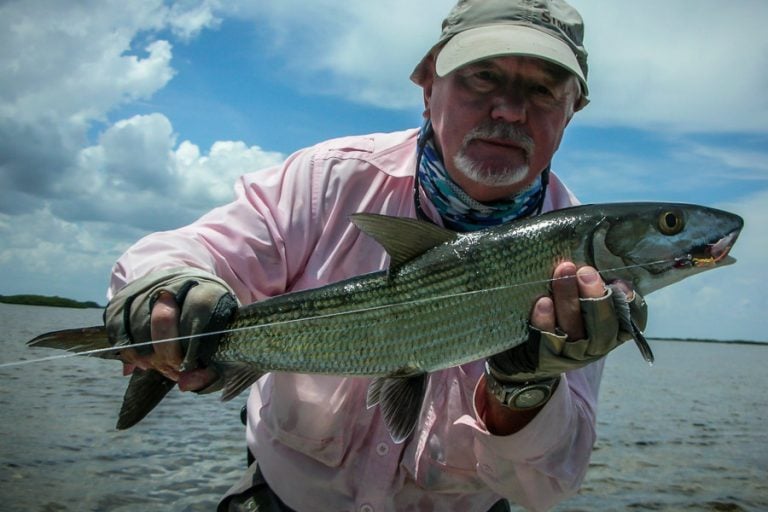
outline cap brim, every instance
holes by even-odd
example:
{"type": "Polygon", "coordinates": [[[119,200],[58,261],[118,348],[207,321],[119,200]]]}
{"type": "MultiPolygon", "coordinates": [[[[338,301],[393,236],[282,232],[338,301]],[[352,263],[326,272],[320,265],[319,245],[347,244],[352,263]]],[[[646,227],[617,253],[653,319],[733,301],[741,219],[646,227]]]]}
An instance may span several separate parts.
{"type": "Polygon", "coordinates": [[[567,44],[554,36],[540,30],[528,26],[511,24],[495,24],[466,30],[453,36],[438,53],[436,61],[436,74],[442,77],[465,65],[485,59],[509,55],[529,56],[547,60],[563,67],[577,76],[582,86],[584,95],[588,94],[586,81],[575,54],[567,44]]]}

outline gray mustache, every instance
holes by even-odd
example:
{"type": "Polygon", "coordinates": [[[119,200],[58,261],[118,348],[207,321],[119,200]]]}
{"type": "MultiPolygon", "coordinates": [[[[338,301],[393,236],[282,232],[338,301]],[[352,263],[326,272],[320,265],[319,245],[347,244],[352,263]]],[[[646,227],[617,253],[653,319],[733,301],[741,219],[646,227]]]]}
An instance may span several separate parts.
{"type": "Polygon", "coordinates": [[[462,144],[465,146],[474,139],[481,138],[488,138],[497,139],[503,142],[508,142],[513,143],[519,146],[529,155],[534,151],[535,144],[532,138],[517,124],[513,124],[494,122],[486,122],[472,129],[465,137],[462,144]]]}

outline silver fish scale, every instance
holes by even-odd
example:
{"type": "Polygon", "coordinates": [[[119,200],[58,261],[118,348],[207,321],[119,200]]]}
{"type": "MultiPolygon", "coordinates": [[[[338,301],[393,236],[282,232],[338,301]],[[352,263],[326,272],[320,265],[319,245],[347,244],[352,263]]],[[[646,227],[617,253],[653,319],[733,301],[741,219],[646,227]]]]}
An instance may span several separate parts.
{"type": "Polygon", "coordinates": [[[266,300],[243,309],[231,328],[252,327],[225,335],[213,357],[214,361],[249,361],[264,371],[279,371],[370,376],[426,372],[462,364],[492,355],[524,341],[531,307],[536,298],[546,293],[554,262],[571,254],[568,237],[557,236],[561,228],[551,224],[547,229],[508,231],[502,235],[494,233],[460,235],[457,241],[436,247],[388,275],[382,271],[313,290],[288,294],[266,300]]]}

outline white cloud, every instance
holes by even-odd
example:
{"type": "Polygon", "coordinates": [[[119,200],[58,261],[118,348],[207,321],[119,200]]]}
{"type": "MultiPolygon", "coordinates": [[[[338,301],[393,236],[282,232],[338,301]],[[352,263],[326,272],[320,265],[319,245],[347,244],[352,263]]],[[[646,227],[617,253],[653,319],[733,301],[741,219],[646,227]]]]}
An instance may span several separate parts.
{"type": "Polygon", "coordinates": [[[77,298],[102,301],[104,284],[112,265],[128,245],[148,232],[174,228],[192,221],[210,209],[233,199],[233,181],[243,172],[254,171],[282,161],[286,156],[240,142],[224,141],[215,142],[206,154],[188,140],[177,144],[170,121],[160,113],[120,120],[105,131],[97,144],[82,149],[66,180],[58,181],[55,196],[43,203],[36,201],[29,212],[10,215],[0,213],[0,268],[4,293],[58,293],[71,296],[76,289],[81,294],[77,298]]]}
{"type": "Polygon", "coordinates": [[[202,30],[216,28],[220,27],[221,19],[217,16],[216,12],[220,7],[220,2],[213,0],[202,0],[196,5],[192,2],[182,2],[171,5],[167,15],[168,23],[175,35],[184,41],[189,41],[198,35],[202,30]]]}
{"type": "Polygon", "coordinates": [[[764,37],[764,20],[768,18],[768,2],[761,0],[744,0],[725,3],[717,0],[700,0],[694,3],[680,0],[650,0],[642,2],[608,2],[597,0],[573,0],[586,21],[586,36],[590,59],[590,85],[593,104],[582,114],[592,123],[692,132],[767,132],[768,128],[768,100],[764,92],[768,83],[768,38],[764,37]]]}
{"type": "Polygon", "coordinates": [[[172,156],[172,163],[178,178],[179,190],[186,204],[208,205],[209,208],[232,199],[232,187],[235,179],[244,173],[259,170],[282,162],[286,156],[280,153],[265,151],[257,146],[249,147],[241,141],[218,141],[213,144],[207,156],[201,155],[198,147],[188,141],[184,141],[172,156]]]}
{"type": "Polygon", "coordinates": [[[185,214],[211,206],[211,201],[229,197],[208,173],[213,167],[230,186],[234,167],[223,173],[221,159],[236,160],[242,152],[250,166],[257,161],[262,150],[223,143],[214,146],[212,154],[196,160],[188,170],[176,156],[176,138],[169,120],[162,113],[128,118],[106,126],[95,145],[87,146],[88,133],[96,121],[104,122],[108,113],[124,103],[149,98],[173,78],[171,42],[158,37],[164,28],[183,39],[190,39],[204,29],[219,26],[216,0],[186,1],[166,4],[163,0],[94,0],[75,3],[52,0],[25,0],[0,4],[0,181],[3,212],[29,212],[35,209],[35,197],[50,200],[51,210],[69,219],[90,218],[103,211],[99,199],[110,197],[125,199],[124,206],[108,205],[125,215],[130,204],[137,209],[140,226],[147,222],[151,204],[168,204],[168,196],[188,205],[185,214]],[[184,173],[201,184],[190,186],[180,179],[184,173]],[[189,201],[177,192],[189,191],[189,201]]]}
{"type": "Polygon", "coordinates": [[[420,91],[409,80],[410,73],[426,52],[436,41],[439,35],[439,22],[449,11],[451,2],[438,2],[418,3],[404,0],[393,2],[350,2],[347,18],[352,21],[316,62],[321,69],[331,70],[337,75],[336,86],[342,88],[341,93],[358,101],[378,106],[402,108],[411,108],[422,101],[420,91]]]}
{"type": "MultiPolygon", "coordinates": [[[[691,198],[714,198],[708,201],[720,201],[726,191],[743,190],[747,187],[739,182],[751,182],[757,187],[768,187],[768,149],[752,149],[741,140],[718,138],[707,144],[692,142],[686,137],[653,136],[650,141],[640,131],[635,144],[628,143],[626,136],[616,148],[610,143],[616,138],[609,133],[610,140],[602,144],[575,144],[568,140],[555,158],[553,168],[582,200],[589,202],[644,200],[691,201],[691,198]],[[653,151],[643,150],[652,146],[653,151]]],[[[597,130],[597,139],[609,131],[597,130]]]]}
{"type": "Polygon", "coordinates": [[[118,190],[131,193],[143,190],[150,190],[159,195],[167,194],[172,176],[168,165],[169,159],[175,140],[170,121],[163,114],[152,114],[119,121],[110,127],[100,136],[99,145],[88,147],[81,151],[78,168],[73,173],[75,187],[83,183],[98,184],[97,189],[118,190]]]}
{"type": "Polygon", "coordinates": [[[4,201],[0,205],[1,211],[29,211],[32,197],[51,198],[60,187],[59,181],[68,179],[67,171],[74,168],[76,155],[85,142],[93,122],[105,119],[108,112],[126,102],[149,97],[168,83],[174,72],[170,65],[171,45],[165,40],[150,40],[136,48],[132,46],[138,33],[162,29],[165,9],[161,0],[149,0],[130,2],[93,0],[89,2],[59,2],[55,0],[26,0],[3,3],[0,7],[0,181],[4,201]]]}
{"type": "Polygon", "coordinates": [[[440,22],[454,3],[450,0],[442,0],[431,2],[414,2],[407,0],[395,0],[388,2],[350,2],[338,0],[326,0],[311,2],[299,0],[243,2],[230,4],[230,14],[253,20],[259,27],[267,27],[273,40],[272,50],[284,57],[285,67],[298,79],[292,82],[309,93],[331,94],[356,102],[386,108],[418,108],[421,102],[421,93],[408,79],[412,70],[424,54],[436,41],[440,32],[440,22]]]}
{"type": "Polygon", "coordinates": [[[216,0],[168,2],[161,0],[93,0],[75,3],[52,0],[26,0],[0,3],[0,212],[2,283],[5,290],[48,292],[79,288],[94,299],[93,291],[102,287],[111,264],[129,243],[148,231],[169,228],[189,222],[207,210],[230,199],[235,174],[275,162],[282,156],[236,142],[216,142],[207,155],[187,140],[178,145],[170,119],[161,114],[135,116],[106,125],[93,144],[86,143],[95,122],[106,123],[107,115],[120,105],[149,98],[173,79],[172,44],[162,34],[188,41],[202,30],[219,26],[216,0]]]}
{"type": "Polygon", "coordinates": [[[690,153],[721,166],[727,168],[748,171],[747,173],[730,173],[729,177],[733,179],[762,180],[768,180],[768,151],[761,151],[738,149],[723,147],[719,147],[712,145],[695,145],[690,148],[690,153]]]}
{"type": "Polygon", "coordinates": [[[126,235],[136,237],[139,232],[133,231],[127,233],[123,230],[116,230],[102,223],[76,223],[62,220],[45,207],[31,213],[12,216],[0,214],[0,266],[3,270],[3,294],[27,293],[56,294],[103,302],[109,269],[127,245],[118,239],[126,235]]]}
{"type": "Polygon", "coordinates": [[[54,212],[68,220],[107,220],[147,230],[167,229],[190,222],[206,211],[233,198],[233,183],[240,174],[276,164],[285,157],[280,153],[264,151],[257,146],[248,146],[242,142],[220,141],[213,144],[208,154],[201,154],[199,147],[187,140],[177,144],[171,123],[163,114],[139,115],[117,122],[102,134],[98,144],[84,148],[80,151],[75,169],[70,170],[71,180],[60,183],[59,199],[51,202],[54,212]]]}
{"type": "MultiPolygon", "coordinates": [[[[578,116],[587,124],[627,126],[676,132],[768,132],[768,97],[763,93],[768,85],[768,38],[764,37],[764,20],[768,18],[768,3],[763,0],[741,0],[724,4],[719,0],[699,0],[695,5],[683,0],[650,0],[643,2],[607,2],[600,0],[571,0],[585,18],[590,67],[591,106],[578,116]]],[[[332,94],[366,104],[391,108],[419,109],[422,101],[419,92],[407,79],[418,60],[438,38],[441,21],[453,5],[453,0],[429,2],[371,2],[278,0],[229,4],[228,14],[252,20],[273,38],[272,50],[283,58],[287,69],[298,78],[294,83],[310,92],[332,94]]]]}
{"type": "MultiPolygon", "coordinates": [[[[53,281],[72,276],[70,290],[87,281],[103,283],[109,266],[126,244],[148,231],[180,226],[231,197],[233,181],[240,173],[274,164],[283,156],[238,141],[220,141],[202,149],[192,141],[179,141],[171,120],[161,113],[132,116],[113,123],[107,120],[117,107],[150,98],[173,79],[173,43],[191,41],[204,30],[218,28],[225,16],[250,20],[273,41],[268,48],[285,66],[293,85],[310,94],[331,94],[363,104],[420,110],[421,94],[407,79],[413,67],[438,37],[440,22],[454,1],[377,3],[334,0],[231,1],[89,0],[74,3],[51,0],[0,1],[0,212],[0,260],[5,288],[15,281],[41,292],[53,281]],[[105,127],[94,134],[95,122],[105,127]]],[[[768,2],[731,2],[724,17],[722,4],[704,0],[694,9],[681,0],[626,3],[573,0],[586,17],[591,63],[592,104],[577,122],[682,131],[753,131],[759,140],[768,127],[766,95],[768,42],[761,32],[768,2]]],[[[749,152],[735,144],[689,144],[683,138],[669,154],[633,156],[607,148],[601,155],[570,153],[580,166],[562,166],[584,171],[568,177],[568,182],[611,198],[618,189],[658,199],[663,195],[682,194],[710,179],[713,188],[732,169],[743,170],[736,177],[764,181],[767,158],[757,142],[749,152]],[[699,167],[700,175],[675,171],[699,167]]],[[[760,316],[756,294],[732,289],[729,279],[744,284],[748,274],[762,267],[756,257],[764,252],[750,226],[765,225],[765,217],[755,218],[764,196],[750,201],[747,231],[735,250],[750,249],[738,265],[670,287],[671,300],[658,295],[663,307],[653,309],[660,326],[675,325],[673,312],[685,312],[691,296],[715,318],[724,304],[742,304],[728,315],[760,316]]]]}
{"type": "Polygon", "coordinates": [[[3,92],[0,108],[1,117],[20,123],[45,121],[71,124],[75,128],[83,128],[83,124],[101,117],[113,107],[125,101],[148,97],[168,82],[174,74],[170,66],[171,48],[167,41],[158,40],[134,49],[131,42],[139,31],[156,30],[162,27],[158,15],[163,8],[161,0],[129,2],[67,2],[32,0],[5,3],[0,10],[0,72],[3,92]]]}

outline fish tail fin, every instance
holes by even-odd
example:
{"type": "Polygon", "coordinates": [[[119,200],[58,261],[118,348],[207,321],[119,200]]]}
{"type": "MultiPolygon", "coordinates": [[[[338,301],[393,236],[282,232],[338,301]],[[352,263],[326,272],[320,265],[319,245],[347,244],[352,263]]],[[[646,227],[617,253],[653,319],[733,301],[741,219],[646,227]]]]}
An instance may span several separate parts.
{"type": "Polygon", "coordinates": [[[144,418],[163,399],[176,383],[155,370],[143,370],[136,368],[133,372],[124,396],[116,427],[119,430],[130,428],[144,418]]]}
{"type": "MultiPolygon", "coordinates": [[[[133,372],[124,396],[116,428],[120,430],[129,428],[140,421],[159,404],[176,383],[154,370],[143,370],[133,367],[133,372]]],[[[104,326],[89,327],[63,330],[46,333],[27,342],[27,346],[51,348],[107,359],[121,360],[120,347],[113,346],[110,342],[104,326]]],[[[217,362],[210,365],[221,375],[223,391],[221,400],[228,401],[235,397],[259,379],[264,373],[258,366],[249,363],[235,362],[217,362]]],[[[205,392],[211,392],[220,388],[209,388],[205,392]]]]}
{"type": "MultiPolygon", "coordinates": [[[[161,373],[154,370],[142,370],[138,368],[133,368],[133,372],[124,396],[116,427],[120,430],[129,428],[143,419],[166,395],[175,385],[174,381],[165,377],[161,373]]],[[[28,347],[41,347],[57,349],[85,355],[107,359],[121,360],[120,347],[113,346],[108,337],[104,326],[88,327],[55,331],[43,334],[27,342],[28,347]]]]}
{"type": "MultiPolygon", "coordinates": [[[[116,429],[127,429],[139,422],[156,406],[177,383],[164,376],[160,372],[153,370],[143,370],[136,368],[133,373],[128,387],[125,393],[116,429]]],[[[223,388],[221,399],[226,402],[237,396],[262,376],[263,372],[254,365],[248,363],[232,362],[220,363],[212,363],[212,369],[220,374],[220,382],[206,388],[202,393],[211,393],[223,388]]]]}
{"type": "Polygon", "coordinates": [[[30,347],[41,347],[58,349],[106,359],[120,359],[120,349],[113,346],[109,339],[104,326],[89,327],[61,330],[46,333],[36,337],[25,344],[30,347]]]}

